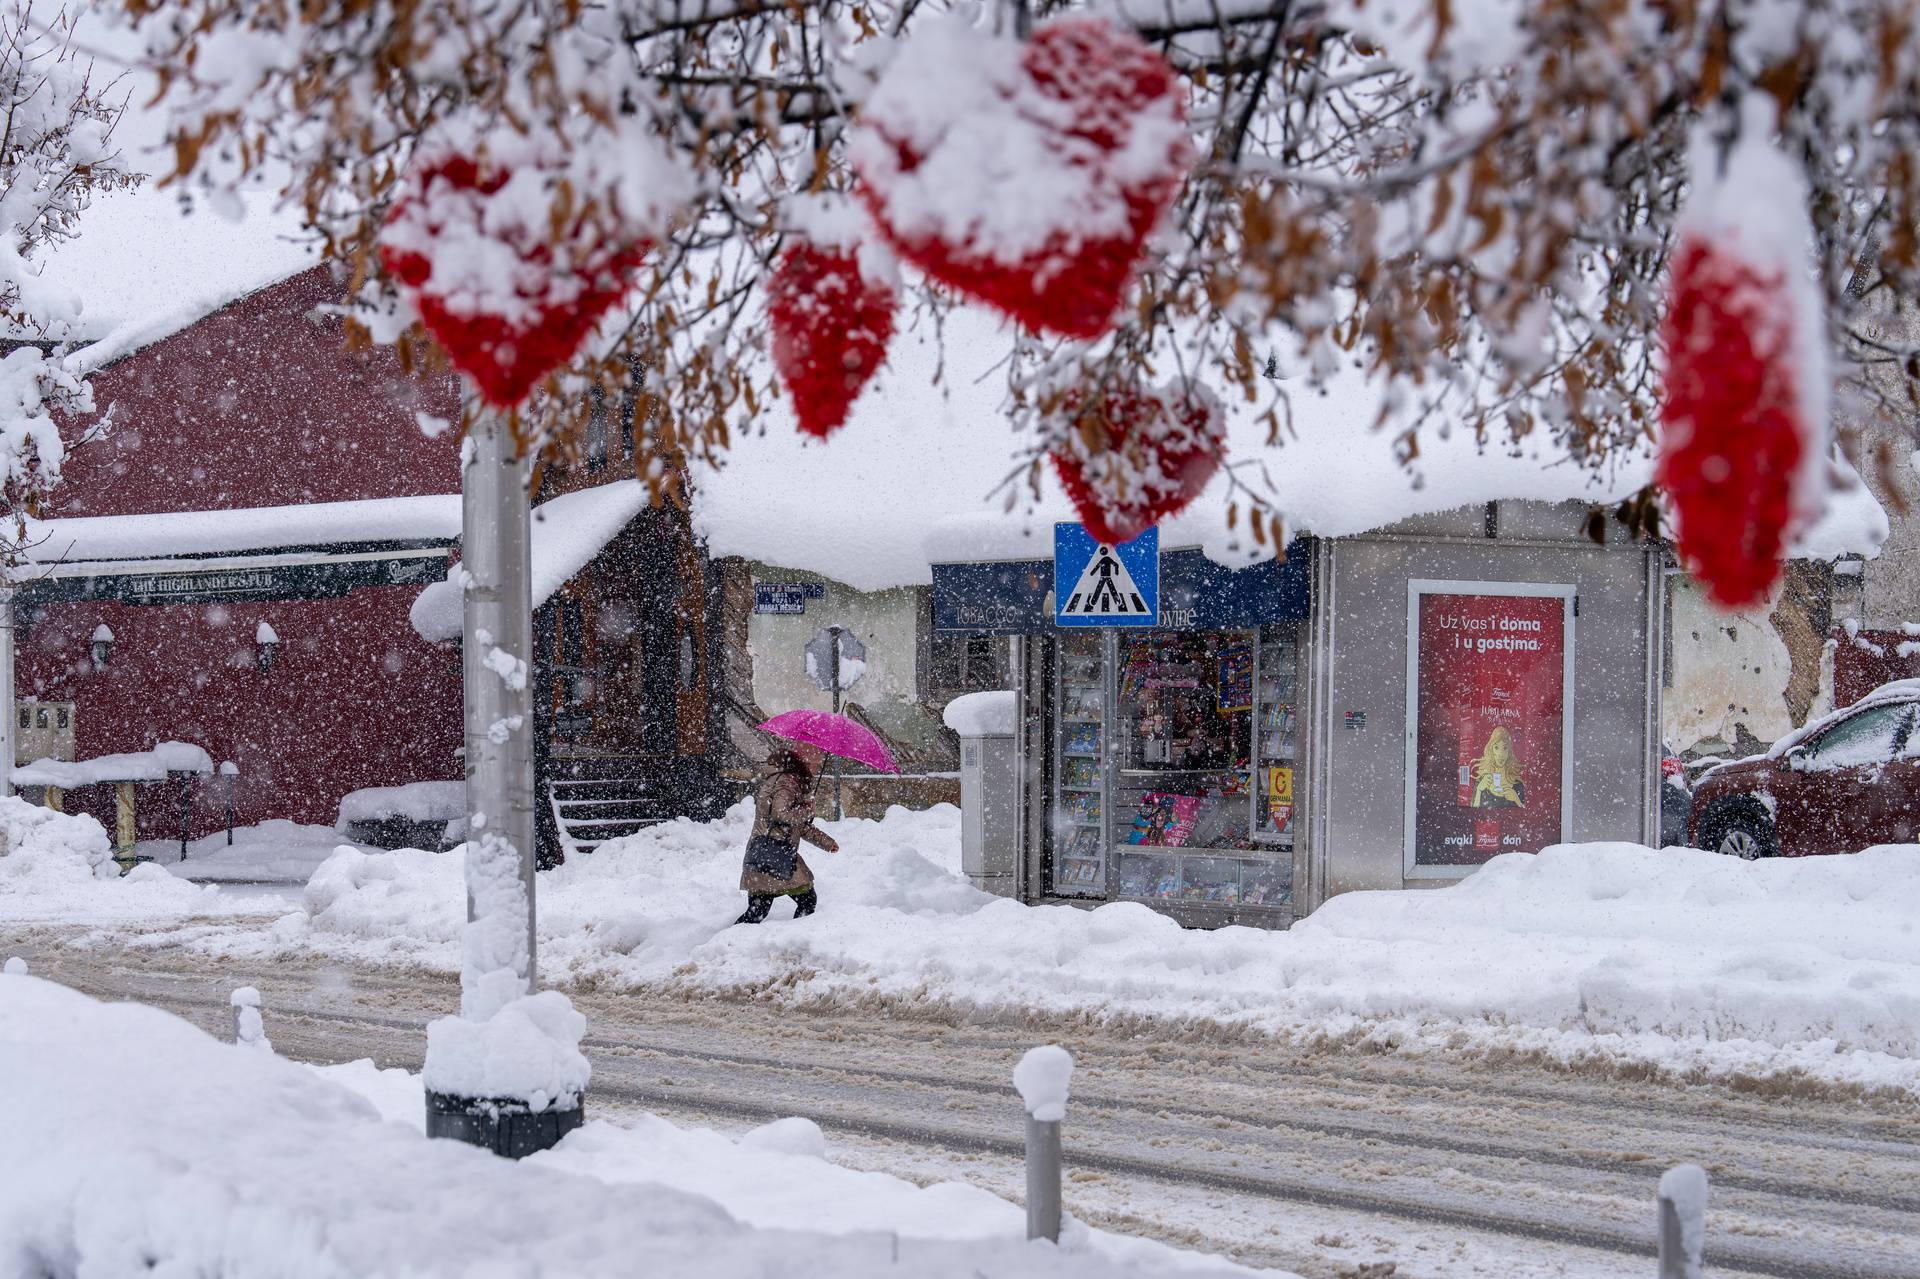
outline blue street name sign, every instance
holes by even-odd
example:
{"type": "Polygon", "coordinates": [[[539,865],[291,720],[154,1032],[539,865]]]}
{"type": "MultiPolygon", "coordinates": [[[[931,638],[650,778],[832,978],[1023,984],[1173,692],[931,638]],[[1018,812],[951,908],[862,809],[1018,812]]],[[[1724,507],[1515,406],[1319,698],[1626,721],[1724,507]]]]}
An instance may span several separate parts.
{"type": "Polygon", "coordinates": [[[806,608],[806,600],[809,596],[804,584],[756,584],[754,613],[759,614],[788,615],[804,615],[806,608]]]}
{"type": "Polygon", "coordinates": [[[1157,528],[1150,528],[1128,542],[1113,547],[1097,542],[1079,523],[1056,523],[1054,567],[1055,624],[1062,627],[1151,627],[1159,624],[1160,562],[1157,528]]]}

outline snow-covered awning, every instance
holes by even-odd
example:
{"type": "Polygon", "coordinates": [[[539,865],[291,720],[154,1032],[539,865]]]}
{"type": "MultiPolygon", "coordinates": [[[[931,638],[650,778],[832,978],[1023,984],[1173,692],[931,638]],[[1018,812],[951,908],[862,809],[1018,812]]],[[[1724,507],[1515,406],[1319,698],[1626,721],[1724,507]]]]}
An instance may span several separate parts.
{"type": "Polygon", "coordinates": [[[56,576],[94,570],[102,562],[241,554],[360,544],[449,544],[460,534],[460,497],[454,494],[270,507],[86,517],[27,521],[28,558],[37,568],[56,576]]]}
{"type": "MultiPolygon", "coordinates": [[[[963,309],[947,318],[944,368],[926,335],[910,331],[895,338],[887,367],[857,404],[849,423],[824,444],[798,436],[782,400],[767,414],[765,432],[736,438],[717,467],[695,463],[693,516],[712,553],[815,572],[864,590],[930,582],[932,563],[1051,558],[1053,522],[1077,518],[1050,467],[1035,498],[1017,458],[1031,443],[1016,432],[1005,413],[1002,361],[1011,339],[979,312],[963,309]]],[[[1276,445],[1243,404],[1229,424],[1228,462],[1239,482],[1287,514],[1290,532],[1337,536],[1363,532],[1415,515],[1503,498],[1615,501],[1647,482],[1652,459],[1634,454],[1610,472],[1594,473],[1563,460],[1545,440],[1481,448],[1466,431],[1424,440],[1416,469],[1401,466],[1393,432],[1372,429],[1380,414],[1380,393],[1354,373],[1323,394],[1290,382],[1292,434],[1276,445]]],[[[1238,569],[1274,553],[1228,524],[1231,481],[1222,473],[1184,513],[1161,524],[1162,548],[1198,548],[1215,562],[1238,569]]]]}
{"type": "MultiPolygon", "coordinates": [[[[536,609],[583,569],[649,504],[649,490],[637,480],[622,480],[559,496],[537,506],[532,513],[531,562],[532,604],[536,609]]],[[[456,568],[453,576],[424,588],[409,613],[416,632],[432,643],[455,640],[461,635],[462,601],[456,568]]]]}

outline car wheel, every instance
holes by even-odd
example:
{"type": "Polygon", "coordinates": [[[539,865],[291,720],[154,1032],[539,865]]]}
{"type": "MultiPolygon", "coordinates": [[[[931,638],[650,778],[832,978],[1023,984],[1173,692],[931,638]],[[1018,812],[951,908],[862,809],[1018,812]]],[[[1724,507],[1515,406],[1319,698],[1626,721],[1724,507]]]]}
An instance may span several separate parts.
{"type": "Polygon", "coordinates": [[[1774,834],[1770,824],[1761,819],[1745,814],[1736,814],[1714,821],[1707,842],[1709,848],[1721,854],[1751,861],[1774,856],[1776,851],[1774,834]]]}

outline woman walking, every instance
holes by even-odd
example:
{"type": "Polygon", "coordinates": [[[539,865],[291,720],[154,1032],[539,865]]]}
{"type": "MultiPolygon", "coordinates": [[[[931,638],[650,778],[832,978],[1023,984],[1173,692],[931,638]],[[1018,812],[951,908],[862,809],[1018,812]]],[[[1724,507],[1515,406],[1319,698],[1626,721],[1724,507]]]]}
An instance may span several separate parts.
{"type": "Polygon", "coordinates": [[[756,789],[754,826],[746,849],[740,886],[748,895],[748,906],[736,923],[756,924],[765,920],[777,896],[793,896],[796,919],[812,914],[818,904],[811,870],[797,849],[802,840],[833,853],[839,848],[835,840],[813,823],[813,793],[824,756],[820,746],[797,741],[772,751],[756,789]]]}

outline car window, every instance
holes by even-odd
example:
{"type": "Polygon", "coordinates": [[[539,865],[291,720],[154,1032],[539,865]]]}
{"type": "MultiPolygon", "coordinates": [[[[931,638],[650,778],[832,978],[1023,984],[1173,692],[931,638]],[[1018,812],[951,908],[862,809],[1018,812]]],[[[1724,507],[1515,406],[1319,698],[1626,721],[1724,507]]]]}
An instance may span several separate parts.
{"type": "Polygon", "coordinates": [[[1891,759],[1912,709],[1911,703],[1870,708],[1824,732],[1813,745],[1809,756],[1814,767],[1835,768],[1886,762],[1891,759]]]}

